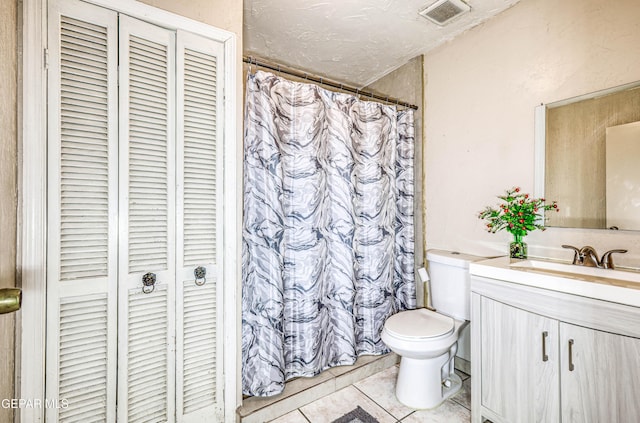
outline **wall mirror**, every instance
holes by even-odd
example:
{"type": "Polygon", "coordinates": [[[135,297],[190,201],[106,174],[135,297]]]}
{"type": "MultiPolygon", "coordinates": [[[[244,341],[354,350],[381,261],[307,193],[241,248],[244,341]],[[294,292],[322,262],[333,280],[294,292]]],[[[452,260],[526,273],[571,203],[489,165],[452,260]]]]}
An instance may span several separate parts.
{"type": "Polygon", "coordinates": [[[546,226],[555,227],[624,230],[640,230],[640,81],[633,83],[537,107],[535,112],[536,164],[535,195],[559,202],[560,213],[549,214],[546,226]]]}

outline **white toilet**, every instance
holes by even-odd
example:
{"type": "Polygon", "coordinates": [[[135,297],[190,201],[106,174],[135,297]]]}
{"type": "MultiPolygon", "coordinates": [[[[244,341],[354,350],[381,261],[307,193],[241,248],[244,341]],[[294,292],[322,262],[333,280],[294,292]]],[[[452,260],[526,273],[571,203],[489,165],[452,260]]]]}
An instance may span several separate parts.
{"type": "Polygon", "coordinates": [[[468,270],[470,262],[486,259],[481,257],[440,250],[428,250],[427,255],[431,283],[429,292],[435,312],[425,308],[400,312],[387,319],[380,337],[390,349],[402,357],[396,384],[396,395],[399,401],[410,407],[420,409],[434,408],[458,391],[462,384],[460,377],[454,373],[454,359],[457,349],[457,343],[461,330],[469,323],[470,315],[470,278],[468,270]]]}

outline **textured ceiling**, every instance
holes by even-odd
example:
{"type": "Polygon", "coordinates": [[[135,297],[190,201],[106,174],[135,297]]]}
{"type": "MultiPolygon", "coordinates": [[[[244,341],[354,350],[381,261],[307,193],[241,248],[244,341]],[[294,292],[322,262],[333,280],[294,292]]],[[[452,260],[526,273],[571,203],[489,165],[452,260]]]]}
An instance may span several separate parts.
{"type": "Polygon", "coordinates": [[[430,50],[513,5],[521,0],[468,0],[472,11],[457,18],[443,28],[418,15],[418,11],[435,2],[433,0],[244,0],[244,53],[339,81],[363,87],[401,66],[414,57],[430,50]]]}

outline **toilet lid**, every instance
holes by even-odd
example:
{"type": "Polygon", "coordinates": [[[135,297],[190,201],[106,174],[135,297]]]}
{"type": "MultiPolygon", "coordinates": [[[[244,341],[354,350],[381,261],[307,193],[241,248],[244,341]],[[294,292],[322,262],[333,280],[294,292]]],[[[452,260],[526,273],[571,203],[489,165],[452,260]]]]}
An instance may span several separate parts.
{"type": "Polygon", "coordinates": [[[447,335],[453,332],[454,328],[454,319],[449,317],[423,308],[414,310],[400,312],[387,319],[384,326],[387,332],[394,336],[402,338],[429,338],[447,335]]]}

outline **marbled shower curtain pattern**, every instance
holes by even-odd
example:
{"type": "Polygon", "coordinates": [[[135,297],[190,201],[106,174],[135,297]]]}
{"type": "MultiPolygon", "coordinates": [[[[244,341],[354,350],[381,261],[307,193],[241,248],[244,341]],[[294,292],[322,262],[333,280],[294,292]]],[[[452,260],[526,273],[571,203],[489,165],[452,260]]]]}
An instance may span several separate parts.
{"type": "Polygon", "coordinates": [[[415,261],[414,242],[415,238],[414,225],[414,183],[415,179],[414,170],[415,132],[413,110],[408,109],[397,112],[397,129],[398,137],[396,149],[397,153],[395,166],[396,186],[396,199],[395,264],[394,287],[396,306],[398,311],[416,308],[415,261]]]}
{"type": "Polygon", "coordinates": [[[415,308],[413,201],[413,114],[411,110],[397,112],[395,107],[360,100],[353,96],[329,91],[315,85],[289,81],[266,72],[259,71],[247,78],[245,121],[243,260],[242,378],[243,392],[248,395],[269,396],[281,393],[286,380],[294,377],[313,376],[330,367],[353,364],[359,355],[385,353],[389,351],[380,338],[380,332],[387,317],[400,310],[415,308]]]}

